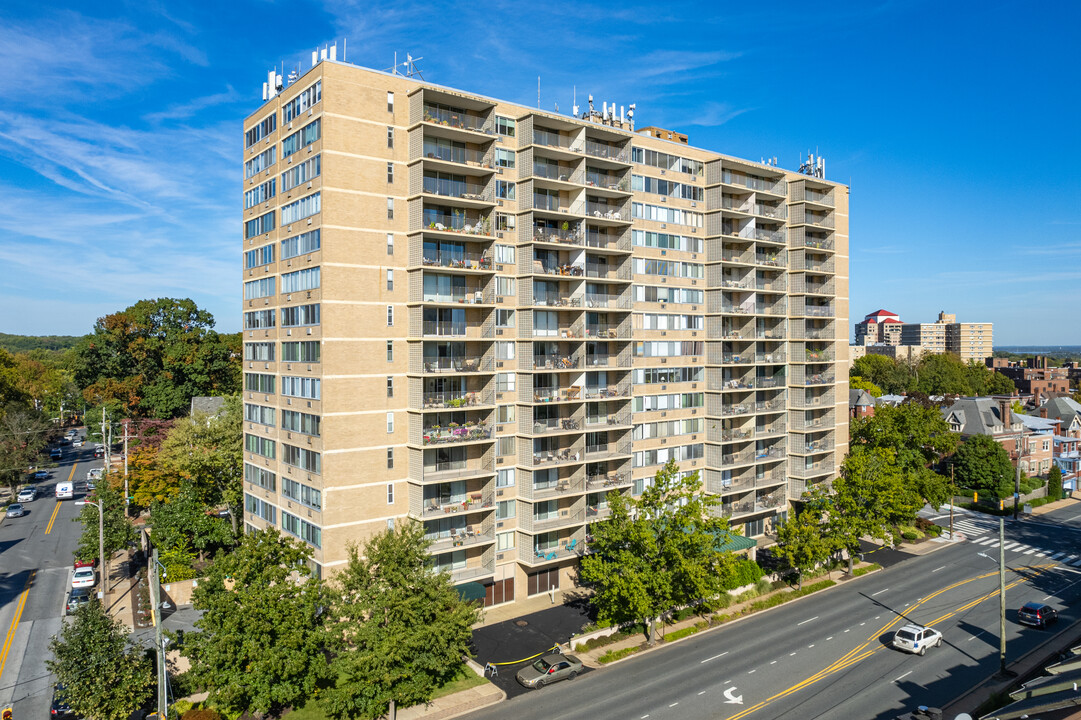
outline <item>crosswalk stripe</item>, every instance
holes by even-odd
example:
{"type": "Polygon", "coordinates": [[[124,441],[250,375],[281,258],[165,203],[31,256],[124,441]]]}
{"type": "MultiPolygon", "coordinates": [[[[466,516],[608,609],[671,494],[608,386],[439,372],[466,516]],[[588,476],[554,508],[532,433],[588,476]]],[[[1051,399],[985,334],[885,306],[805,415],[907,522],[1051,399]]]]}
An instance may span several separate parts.
{"type": "Polygon", "coordinates": [[[1081,559],[1069,563],[1071,567],[1076,567],[1081,566],[1081,559]]]}
{"type": "Polygon", "coordinates": [[[1021,546],[1027,548],[1023,552],[1024,555],[1029,555],[1033,554],[1036,550],[1037,549],[1026,546],[1021,546]]]}
{"type": "Polygon", "coordinates": [[[1065,554],[1064,552],[1058,552],[1051,555],[1050,559],[1056,561],[1062,558],[1065,554]]]}
{"type": "Polygon", "coordinates": [[[1046,557],[1046,552],[1040,550],[1035,553],[1035,557],[1046,557]]]}
{"type": "Polygon", "coordinates": [[[984,536],[974,541],[978,544],[983,545],[989,543],[996,542],[994,538],[989,536],[984,536]]]}
{"type": "Polygon", "coordinates": [[[1003,547],[1007,550],[1012,551],[1019,547],[1023,547],[1022,544],[1014,541],[1006,543],[1003,547]]]}
{"type": "Polygon", "coordinates": [[[995,548],[999,547],[999,541],[995,540],[992,542],[987,546],[991,548],[995,548]]]}
{"type": "Polygon", "coordinates": [[[1071,555],[1073,554],[1066,556],[1065,560],[1068,562],[1078,559],[1078,555],[1071,555]]]}

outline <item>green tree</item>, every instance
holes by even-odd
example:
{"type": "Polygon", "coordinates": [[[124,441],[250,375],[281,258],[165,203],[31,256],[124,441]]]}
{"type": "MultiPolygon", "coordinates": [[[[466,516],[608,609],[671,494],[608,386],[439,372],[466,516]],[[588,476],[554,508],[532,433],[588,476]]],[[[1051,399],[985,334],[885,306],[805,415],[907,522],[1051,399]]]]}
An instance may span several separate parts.
{"type": "Polygon", "coordinates": [[[857,390],[864,390],[874,397],[880,397],[883,393],[882,389],[870,381],[860,376],[852,376],[849,380],[850,389],[857,390]]]}
{"type": "Polygon", "coordinates": [[[656,619],[674,606],[692,604],[715,598],[721,591],[722,570],[729,557],[716,550],[718,539],[726,530],[726,523],[709,512],[718,504],[715,496],[700,494],[701,483],[696,472],[681,476],[677,465],[670,460],[656,475],[652,484],[636,499],[615,492],[609,493],[610,518],[592,526],[591,553],[582,559],[580,573],[581,581],[595,591],[591,599],[600,620],[616,623],[640,621],[649,623],[649,642],[653,642],[656,619]]]}
{"type": "Polygon", "coordinates": [[[50,641],[51,660],[46,660],[46,667],[65,688],[65,697],[77,717],[92,718],[96,720],[125,720],[152,697],[156,679],[150,659],[139,647],[129,647],[128,632],[121,623],[110,618],[101,604],[95,600],[78,609],[72,622],[63,624],[59,634],[50,641]]]}
{"type": "Polygon", "coordinates": [[[1063,485],[1061,468],[1057,465],[1053,465],[1048,473],[1047,490],[1047,496],[1053,500],[1060,500],[1063,496],[1063,485]]]}
{"type": "Polygon", "coordinates": [[[20,483],[24,481],[25,475],[31,466],[37,465],[46,446],[52,426],[40,412],[20,402],[12,402],[0,409],[0,482],[11,491],[15,491],[20,483]]]}
{"type": "Polygon", "coordinates": [[[927,395],[947,395],[962,396],[971,395],[968,373],[965,365],[956,354],[949,353],[942,354],[927,354],[920,360],[918,368],[918,379],[915,389],[927,395]]]}
{"type": "Polygon", "coordinates": [[[895,460],[909,487],[919,493],[923,500],[936,508],[947,502],[950,496],[949,479],[931,470],[931,466],[956,449],[960,437],[951,431],[938,408],[929,402],[923,403],[911,399],[897,406],[883,406],[876,408],[875,416],[852,420],[850,424],[851,447],[858,447],[887,449],[893,452],[895,460]]]}
{"type": "Polygon", "coordinates": [[[1013,491],[1015,471],[1007,452],[998,442],[988,435],[972,435],[961,444],[953,458],[957,481],[960,486],[1000,499],[1011,495],[1013,491]]]}
{"type": "Polygon", "coordinates": [[[901,394],[911,389],[914,382],[913,372],[907,364],[884,355],[868,354],[854,361],[849,377],[860,377],[880,388],[883,392],[891,394],[901,394]]]}
{"type": "Polygon", "coordinates": [[[243,535],[237,548],[228,554],[218,554],[193,593],[193,605],[204,614],[194,623],[199,632],[186,634],[183,649],[192,664],[193,679],[210,690],[209,703],[233,713],[264,713],[303,703],[314,696],[318,687],[329,677],[325,654],[327,636],[322,615],[329,599],[322,582],[311,575],[307,565],[312,553],[307,546],[279,534],[274,528],[243,535]]]}
{"type": "Polygon", "coordinates": [[[128,481],[133,503],[137,506],[145,508],[150,507],[156,502],[166,502],[180,492],[181,480],[178,474],[167,471],[158,460],[158,449],[147,446],[140,446],[130,450],[128,459],[129,471],[128,481]]]}
{"type": "Polygon", "coordinates": [[[216,515],[209,515],[207,506],[202,502],[194,488],[186,482],[177,494],[167,501],[152,503],[150,513],[151,538],[155,546],[166,552],[177,548],[192,549],[198,553],[199,560],[203,560],[207,552],[233,543],[234,537],[228,524],[216,515]]]}
{"type": "MultiPolygon", "coordinates": [[[[126,515],[123,494],[102,481],[98,486],[91,501],[95,503],[102,503],[104,510],[103,526],[104,550],[106,556],[102,561],[102,568],[106,567],[105,563],[113,554],[130,546],[137,540],[138,534],[126,515]]],[[[75,555],[78,560],[89,561],[99,556],[99,511],[96,505],[83,505],[80,515],[72,520],[83,524],[83,530],[76,548],[75,555]]]]}
{"type": "Polygon", "coordinates": [[[409,522],[376,535],[367,541],[362,555],[355,546],[349,547],[347,568],[334,578],[340,589],[335,601],[333,633],[338,652],[331,664],[331,673],[339,682],[321,695],[326,712],[331,718],[374,720],[386,714],[389,707],[406,707],[429,701],[435,691],[461,669],[462,657],[468,654],[472,636],[471,626],[478,620],[478,607],[461,599],[446,574],[432,572],[422,523],[409,522]]]}
{"type": "Polygon", "coordinates": [[[236,517],[240,516],[243,493],[243,435],[242,406],[239,396],[229,396],[218,414],[210,416],[197,413],[188,420],[178,421],[163,443],[158,455],[158,461],[166,472],[173,473],[190,481],[203,503],[213,507],[223,504],[229,507],[234,535],[238,529],[236,517]]]}
{"type": "Polygon", "coordinates": [[[86,401],[94,406],[112,400],[121,404],[125,415],[164,418],[176,417],[187,411],[192,396],[232,394],[240,391],[239,337],[221,335],[213,330],[214,320],[210,313],[200,309],[189,299],[162,298],[141,301],[122,311],[99,318],[92,333],[81,340],[73,350],[71,365],[77,385],[83,388],[86,401]]]}
{"type": "Polygon", "coordinates": [[[794,517],[779,526],[777,532],[777,545],[774,549],[774,554],[784,560],[788,566],[798,574],[799,589],[802,589],[804,574],[825,562],[835,550],[834,544],[827,538],[821,516],[812,510],[803,510],[794,517]]]}

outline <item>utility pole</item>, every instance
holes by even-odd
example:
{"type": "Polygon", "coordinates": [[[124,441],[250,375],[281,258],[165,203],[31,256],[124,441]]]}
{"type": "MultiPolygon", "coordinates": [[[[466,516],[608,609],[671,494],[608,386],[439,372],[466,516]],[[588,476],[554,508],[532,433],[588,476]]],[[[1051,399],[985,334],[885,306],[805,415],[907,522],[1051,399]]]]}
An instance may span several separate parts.
{"type": "Polygon", "coordinates": [[[159,568],[163,567],[158,558],[158,550],[154,547],[151,557],[151,572],[147,572],[150,583],[150,594],[155,631],[155,652],[158,668],[158,688],[157,692],[158,706],[158,720],[167,720],[167,701],[166,690],[167,672],[162,633],[161,602],[161,594],[159,568]]]}
{"type": "Polygon", "coordinates": [[[1015,474],[1015,489],[1014,498],[1013,519],[1018,521],[1019,507],[1019,498],[1020,478],[1021,470],[1020,465],[1021,455],[1019,446],[1018,461],[1015,474]]]}
{"type": "Polygon", "coordinates": [[[954,531],[954,502],[956,494],[954,472],[955,466],[951,463],[951,487],[950,510],[950,538],[951,542],[955,542],[954,531]]]}
{"type": "Polygon", "coordinates": [[[1006,602],[1005,591],[1004,519],[1000,516],[999,539],[999,583],[1000,617],[999,627],[1000,633],[1000,649],[999,653],[1000,665],[1000,676],[1007,677],[1006,658],[1006,641],[1005,606],[1006,602]]]}
{"type": "Polygon", "coordinates": [[[128,482],[128,456],[129,420],[125,418],[124,425],[124,488],[125,506],[126,510],[130,506],[128,482]]]}
{"type": "Polygon", "coordinates": [[[96,507],[99,511],[99,561],[101,568],[102,581],[101,600],[105,604],[105,593],[108,587],[108,565],[104,553],[104,541],[103,502],[99,499],[96,503],[84,500],[77,501],[75,505],[90,505],[96,507]]]}
{"type": "Polygon", "coordinates": [[[103,408],[101,427],[101,435],[105,450],[104,456],[105,460],[105,468],[107,469],[109,465],[110,450],[106,440],[106,428],[105,430],[107,415],[107,410],[103,408]]]}

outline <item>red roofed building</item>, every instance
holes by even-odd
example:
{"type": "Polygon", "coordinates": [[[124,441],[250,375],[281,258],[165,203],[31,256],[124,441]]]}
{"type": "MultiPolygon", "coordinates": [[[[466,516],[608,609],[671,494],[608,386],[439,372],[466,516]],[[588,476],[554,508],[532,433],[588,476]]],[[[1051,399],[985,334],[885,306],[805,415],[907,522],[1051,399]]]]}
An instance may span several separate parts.
{"type": "Polygon", "coordinates": [[[862,322],[855,324],[855,344],[864,346],[879,343],[895,346],[900,345],[903,323],[897,314],[884,309],[880,309],[866,316],[862,322]]]}

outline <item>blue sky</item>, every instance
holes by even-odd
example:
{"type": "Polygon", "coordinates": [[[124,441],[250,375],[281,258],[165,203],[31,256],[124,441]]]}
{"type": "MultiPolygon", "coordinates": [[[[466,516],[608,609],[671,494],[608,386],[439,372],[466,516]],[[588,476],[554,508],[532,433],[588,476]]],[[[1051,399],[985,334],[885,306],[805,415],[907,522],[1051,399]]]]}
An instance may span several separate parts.
{"type": "Polygon", "coordinates": [[[165,3],[151,0],[126,3],[4,3],[0,15],[0,194],[0,298],[6,308],[0,332],[28,334],[84,334],[100,316],[148,297],[188,296],[213,313],[221,331],[240,329],[241,120],[260,104],[261,83],[272,65],[309,66],[311,49],[347,37],[348,61],[379,69],[391,66],[394,52],[414,54],[427,80],[533,105],[541,75],[541,107],[569,112],[573,93],[638,106],[637,121],[689,132],[692,144],[751,159],[776,156],[787,169],[815,148],[827,159],[827,178],[851,184],[851,319],[884,307],[912,322],[931,322],[942,308],[965,320],[995,322],[995,344],[1081,344],[1075,292],[1081,278],[1081,142],[1078,87],[1081,4],[985,2],[729,3],[243,2],[165,3]]]}

